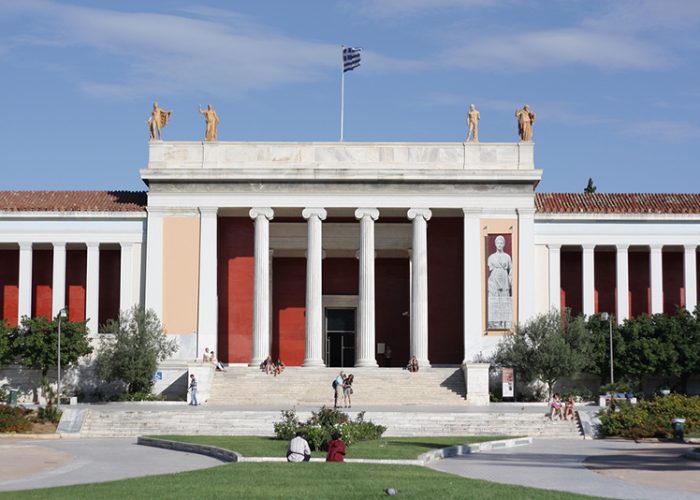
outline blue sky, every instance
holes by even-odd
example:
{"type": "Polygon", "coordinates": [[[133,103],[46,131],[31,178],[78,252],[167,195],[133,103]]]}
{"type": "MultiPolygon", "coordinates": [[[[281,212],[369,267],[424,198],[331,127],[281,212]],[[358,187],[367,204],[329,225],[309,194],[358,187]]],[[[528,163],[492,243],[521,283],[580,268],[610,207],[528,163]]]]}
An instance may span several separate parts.
{"type": "Polygon", "coordinates": [[[145,189],[137,172],[147,164],[147,116],[154,99],[175,113],[164,133],[165,140],[201,140],[204,126],[196,106],[212,103],[220,115],[219,139],[250,141],[336,141],[339,134],[340,44],[364,47],[362,66],[346,75],[346,141],[462,141],[466,134],[465,115],[470,102],[481,110],[480,141],[517,141],[514,110],[526,103],[538,114],[534,132],[536,164],[545,171],[539,191],[581,191],[591,176],[601,192],[698,192],[700,131],[700,0],[354,0],[193,2],[0,0],[0,140],[3,189],[145,189]]]}

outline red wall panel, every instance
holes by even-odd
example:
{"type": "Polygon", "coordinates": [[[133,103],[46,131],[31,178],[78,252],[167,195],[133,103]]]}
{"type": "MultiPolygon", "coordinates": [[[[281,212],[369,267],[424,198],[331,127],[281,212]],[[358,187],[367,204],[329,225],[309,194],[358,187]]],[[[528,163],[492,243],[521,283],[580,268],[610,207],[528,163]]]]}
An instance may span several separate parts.
{"type": "Polygon", "coordinates": [[[81,322],[86,320],[86,279],[87,249],[68,249],[66,253],[66,304],[68,308],[68,316],[70,321],[81,322]]]}
{"type": "Polygon", "coordinates": [[[218,217],[218,347],[219,357],[223,362],[234,363],[246,363],[250,361],[252,353],[252,326],[254,255],[254,227],[252,219],[236,217],[218,217]]]}
{"type": "Polygon", "coordinates": [[[666,314],[675,314],[678,306],[685,306],[684,287],[684,265],[683,260],[684,256],[682,251],[663,251],[662,256],[663,306],[663,312],[666,314]]]}
{"type": "Polygon", "coordinates": [[[0,312],[3,320],[11,326],[17,326],[18,302],[19,266],[19,250],[13,249],[0,249],[0,312]]]}
{"type": "Polygon", "coordinates": [[[644,314],[649,314],[651,309],[650,284],[650,251],[641,249],[633,251],[630,248],[629,255],[629,276],[630,298],[630,316],[635,317],[644,314]]]}
{"type": "Polygon", "coordinates": [[[47,250],[33,249],[32,266],[32,317],[42,316],[50,319],[52,316],[52,292],[53,270],[53,250],[47,250]]]}
{"type": "Polygon", "coordinates": [[[428,357],[431,363],[443,364],[461,363],[464,357],[463,306],[463,218],[434,218],[428,222],[428,325],[429,336],[428,357]]]}
{"type": "Polygon", "coordinates": [[[607,312],[611,314],[616,314],[616,251],[596,250],[594,255],[595,305],[595,312],[607,312]]]}
{"type": "MultiPolygon", "coordinates": [[[[410,356],[410,291],[409,258],[380,258],[375,260],[375,297],[376,309],[375,313],[376,329],[376,342],[386,343],[391,346],[392,353],[391,362],[392,366],[405,366],[410,356]]],[[[383,355],[377,355],[380,365],[385,364],[383,355]]]]}
{"type": "Polygon", "coordinates": [[[98,321],[99,325],[104,325],[110,319],[114,320],[118,319],[119,314],[121,251],[118,249],[101,249],[99,260],[99,317],[98,321]]]}
{"type": "Polygon", "coordinates": [[[274,258],[273,263],[273,284],[272,288],[273,302],[273,333],[271,350],[273,358],[279,357],[287,366],[300,366],[304,360],[305,350],[305,304],[306,282],[306,258],[274,258]]]}
{"type": "Polygon", "coordinates": [[[582,251],[580,247],[562,247],[561,252],[561,310],[569,309],[572,316],[576,316],[582,313],[583,307],[582,284],[583,280],[582,259],[582,251]]]}
{"type": "Polygon", "coordinates": [[[324,295],[357,295],[359,288],[359,263],[358,259],[352,258],[327,258],[323,260],[322,269],[323,279],[322,290],[324,295]]]}

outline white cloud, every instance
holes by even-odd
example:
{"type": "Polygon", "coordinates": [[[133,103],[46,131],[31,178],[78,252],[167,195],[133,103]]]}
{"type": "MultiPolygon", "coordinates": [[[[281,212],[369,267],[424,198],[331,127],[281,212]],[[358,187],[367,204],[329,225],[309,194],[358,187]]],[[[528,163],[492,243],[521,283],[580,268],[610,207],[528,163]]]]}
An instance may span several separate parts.
{"type": "Polygon", "coordinates": [[[697,141],[700,137],[700,126],[692,123],[678,121],[650,120],[637,122],[624,126],[621,130],[623,135],[657,141],[672,143],[679,143],[689,141],[697,141]]]}
{"type": "Polygon", "coordinates": [[[494,0],[361,0],[358,4],[353,4],[352,10],[357,10],[359,13],[368,17],[377,17],[381,18],[401,16],[414,16],[429,11],[435,11],[449,9],[463,9],[490,6],[494,6],[504,1],[494,0]]]}

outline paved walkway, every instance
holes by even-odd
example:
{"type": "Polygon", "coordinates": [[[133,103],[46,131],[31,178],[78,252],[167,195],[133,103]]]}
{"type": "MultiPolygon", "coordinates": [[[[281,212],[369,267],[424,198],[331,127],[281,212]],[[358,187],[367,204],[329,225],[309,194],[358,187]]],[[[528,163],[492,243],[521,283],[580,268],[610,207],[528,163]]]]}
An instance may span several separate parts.
{"type": "Polygon", "coordinates": [[[0,491],[18,490],[107,481],[150,475],[179,472],[206,468],[222,464],[218,460],[204,456],[136,445],[135,437],[124,439],[114,439],[26,440],[16,440],[4,439],[0,442],[0,491]]]}
{"type": "Polygon", "coordinates": [[[700,499],[700,462],[679,458],[689,446],[670,444],[646,443],[612,440],[577,441],[563,440],[535,440],[534,445],[475,454],[443,460],[430,465],[433,469],[478,479],[614,498],[679,500],[700,499]]]}

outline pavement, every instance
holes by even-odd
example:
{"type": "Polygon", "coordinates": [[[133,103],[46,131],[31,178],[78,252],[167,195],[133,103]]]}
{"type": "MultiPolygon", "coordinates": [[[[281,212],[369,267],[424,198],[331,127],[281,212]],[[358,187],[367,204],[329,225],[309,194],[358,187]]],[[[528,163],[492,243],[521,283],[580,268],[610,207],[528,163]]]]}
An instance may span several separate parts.
{"type": "Polygon", "coordinates": [[[476,479],[613,498],[679,500],[700,499],[700,462],[685,459],[680,456],[693,446],[667,443],[638,443],[620,440],[537,440],[529,446],[484,452],[446,459],[429,465],[433,469],[476,479]]]}
{"type": "Polygon", "coordinates": [[[73,439],[43,440],[3,439],[0,443],[0,491],[9,491],[98,482],[160,474],[180,472],[200,469],[221,465],[221,461],[205,456],[137,445],[135,438],[111,439],[73,439]]]}

